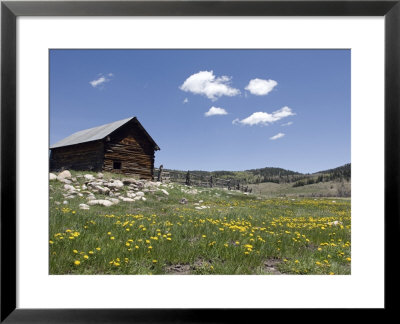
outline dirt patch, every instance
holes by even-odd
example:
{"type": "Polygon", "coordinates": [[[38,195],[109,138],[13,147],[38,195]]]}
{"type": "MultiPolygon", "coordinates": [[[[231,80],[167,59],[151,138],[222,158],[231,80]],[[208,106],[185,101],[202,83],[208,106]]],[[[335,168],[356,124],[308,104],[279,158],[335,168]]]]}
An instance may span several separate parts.
{"type": "Polygon", "coordinates": [[[166,273],[178,275],[187,275],[191,273],[191,268],[189,264],[175,264],[165,268],[166,273]]]}
{"type": "Polygon", "coordinates": [[[199,259],[195,261],[193,267],[194,270],[200,268],[210,267],[211,265],[211,261],[207,261],[202,259],[199,259]]]}
{"type": "Polygon", "coordinates": [[[200,273],[205,270],[210,268],[212,261],[202,260],[204,259],[198,259],[192,264],[180,264],[182,263],[174,264],[165,267],[165,271],[167,274],[182,275],[186,275],[196,273],[200,273]]]}
{"type": "Polygon", "coordinates": [[[264,269],[268,272],[272,274],[277,274],[275,275],[283,274],[277,269],[278,265],[282,262],[282,260],[275,258],[269,258],[271,259],[267,259],[264,263],[264,269]]]}
{"type": "Polygon", "coordinates": [[[313,250],[317,250],[319,246],[311,243],[308,243],[306,246],[307,249],[313,250]]]}

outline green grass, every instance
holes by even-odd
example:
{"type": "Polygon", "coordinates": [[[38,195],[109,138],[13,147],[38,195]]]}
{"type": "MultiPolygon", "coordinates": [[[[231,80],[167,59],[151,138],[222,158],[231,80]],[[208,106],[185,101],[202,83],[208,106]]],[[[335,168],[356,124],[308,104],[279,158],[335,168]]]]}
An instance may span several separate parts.
{"type": "Polygon", "coordinates": [[[253,193],[266,197],[280,197],[284,196],[289,197],[337,197],[338,195],[339,189],[342,185],[348,193],[350,192],[351,182],[345,181],[330,181],[326,182],[322,182],[298,187],[293,187],[293,183],[283,183],[279,184],[268,182],[257,184],[252,184],[248,187],[253,189],[253,193]]]}
{"type": "MultiPolygon", "coordinates": [[[[152,194],[146,193],[147,200],[132,203],[124,202],[109,207],[91,206],[90,210],[79,210],[79,203],[86,203],[86,197],[78,197],[70,200],[68,205],[56,205],[56,201],[63,202],[63,184],[52,180],[50,194],[50,242],[49,246],[50,274],[270,274],[274,273],[293,274],[350,274],[351,227],[350,199],[267,198],[219,189],[198,188],[199,194],[188,194],[181,191],[185,186],[171,184],[168,196],[159,191],[152,194]],[[200,199],[207,209],[195,210],[200,199]],[[185,196],[189,204],[183,205],[178,202],[185,196]],[[340,226],[327,225],[336,220],[342,222],[340,226]]],[[[96,193],[98,199],[103,197],[96,193]]]]}

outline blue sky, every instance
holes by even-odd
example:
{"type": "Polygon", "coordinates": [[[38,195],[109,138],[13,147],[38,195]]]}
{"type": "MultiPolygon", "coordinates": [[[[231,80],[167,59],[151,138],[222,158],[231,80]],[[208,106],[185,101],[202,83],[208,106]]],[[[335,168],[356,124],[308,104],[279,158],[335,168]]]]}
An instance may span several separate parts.
{"type": "Polygon", "coordinates": [[[77,131],[97,126],[132,116],[136,116],[162,150],[156,152],[155,166],[163,164],[165,168],[185,170],[243,170],[266,167],[280,167],[300,172],[309,173],[339,166],[350,162],[350,50],[50,50],[50,145],[77,131]]]}

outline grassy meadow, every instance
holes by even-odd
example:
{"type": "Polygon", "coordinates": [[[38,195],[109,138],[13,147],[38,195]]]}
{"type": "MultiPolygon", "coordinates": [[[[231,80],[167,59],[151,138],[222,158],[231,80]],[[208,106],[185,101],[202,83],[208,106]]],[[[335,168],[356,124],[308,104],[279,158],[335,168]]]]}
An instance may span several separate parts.
{"type": "MultiPolygon", "coordinates": [[[[68,204],[63,204],[63,183],[51,180],[49,227],[49,274],[139,274],[143,275],[172,274],[257,274],[261,275],[278,274],[312,274],[335,275],[351,274],[351,230],[350,199],[330,198],[267,197],[258,194],[256,190],[251,194],[214,188],[191,188],[171,183],[162,186],[170,195],[159,191],[146,193],[146,201],[124,202],[108,207],[96,205],[87,210],[79,210],[79,204],[86,203],[86,196],[70,199],[68,204]],[[188,199],[186,204],[180,204],[182,198],[188,199]],[[190,193],[187,189],[197,189],[190,193]]],[[[74,186],[83,185],[84,179],[79,177],[74,186]]],[[[107,196],[96,193],[96,198],[103,199],[107,196]]],[[[73,176],[80,173],[73,172],[73,176]]]]}
{"type": "Polygon", "coordinates": [[[337,196],[339,197],[342,195],[338,195],[341,190],[350,194],[351,190],[351,181],[333,181],[321,182],[303,186],[299,187],[293,187],[293,183],[279,183],[267,182],[256,184],[250,184],[248,188],[252,188],[252,193],[260,195],[266,197],[312,197],[333,197],[337,196]]]}

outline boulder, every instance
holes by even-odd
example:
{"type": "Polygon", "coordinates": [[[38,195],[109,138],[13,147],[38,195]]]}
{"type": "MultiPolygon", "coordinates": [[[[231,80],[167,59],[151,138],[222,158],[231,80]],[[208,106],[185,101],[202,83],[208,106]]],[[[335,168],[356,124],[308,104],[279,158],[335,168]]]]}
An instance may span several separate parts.
{"type": "Polygon", "coordinates": [[[111,201],[107,200],[91,200],[87,202],[89,203],[87,204],[92,205],[100,205],[108,207],[114,204],[111,201]]]}
{"type": "Polygon", "coordinates": [[[89,210],[90,208],[88,205],[84,204],[79,204],[79,208],[85,210],[89,210]]]}
{"type": "Polygon", "coordinates": [[[135,195],[139,197],[142,197],[146,195],[142,192],[140,190],[138,193],[137,191],[135,195]]]}
{"type": "Polygon", "coordinates": [[[118,204],[119,203],[119,199],[115,198],[108,198],[106,199],[110,201],[114,204],[118,204]]]}
{"type": "Polygon", "coordinates": [[[131,198],[120,197],[121,200],[125,202],[132,202],[135,200],[131,198]]]}
{"type": "Polygon", "coordinates": [[[104,185],[102,181],[90,181],[92,182],[88,182],[87,185],[89,187],[94,187],[104,185]]]}
{"type": "Polygon", "coordinates": [[[147,181],[149,182],[145,182],[144,185],[145,188],[152,187],[156,187],[160,186],[161,182],[157,182],[147,181]]]}
{"type": "Polygon", "coordinates": [[[85,179],[90,181],[95,179],[95,177],[93,175],[89,174],[85,174],[84,177],[85,179]]]}
{"type": "Polygon", "coordinates": [[[57,176],[55,174],[51,173],[49,175],[49,179],[50,181],[57,180],[57,176]]]}
{"type": "Polygon", "coordinates": [[[131,198],[135,198],[136,196],[136,194],[132,192],[127,192],[126,196],[127,194],[127,197],[131,198]]]}
{"type": "Polygon", "coordinates": [[[124,185],[130,185],[135,184],[136,186],[137,180],[138,179],[131,178],[123,178],[122,181],[124,185]]]}
{"type": "Polygon", "coordinates": [[[71,179],[72,177],[72,176],[70,172],[71,171],[65,170],[63,171],[62,172],[58,174],[57,178],[58,180],[67,179],[71,179]]]}
{"type": "Polygon", "coordinates": [[[187,204],[188,202],[189,201],[185,198],[182,198],[180,201],[181,204],[187,204]]]}
{"type": "Polygon", "coordinates": [[[99,179],[103,179],[104,176],[103,173],[97,173],[97,178],[99,179]]]}
{"type": "Polygon", "coordinates": [[[57,180],[63,183],[67,184],[71,184],[73,182],[67,179],[59,179],[57,176],[57,180]]]}
{"type": "Polygon", "coordinates": [[[169,194],[165,189],[161,189],[161,190],[165,195],[169,195],[169,194]]]}
{"type": "Polygon", "coordinates": [[[67,184],[65,184],[64,187],[65,190],[74,191],[76,190],[74,186],[67,184]]]}
{"type": "Polygon", "coordinates": [[[106,187],[102,187],[98,185],[97,186],[93,187],[97,190],[102,194],[108,194],[110,191],[110,189],[106,187]]]}
{"type": "Polygon", "coordinates": [[[112,182],[106,183],[103,185],[110,188],[120,188],[124,186],[123,182],[119,180],[113,180],[112,182]]]}

